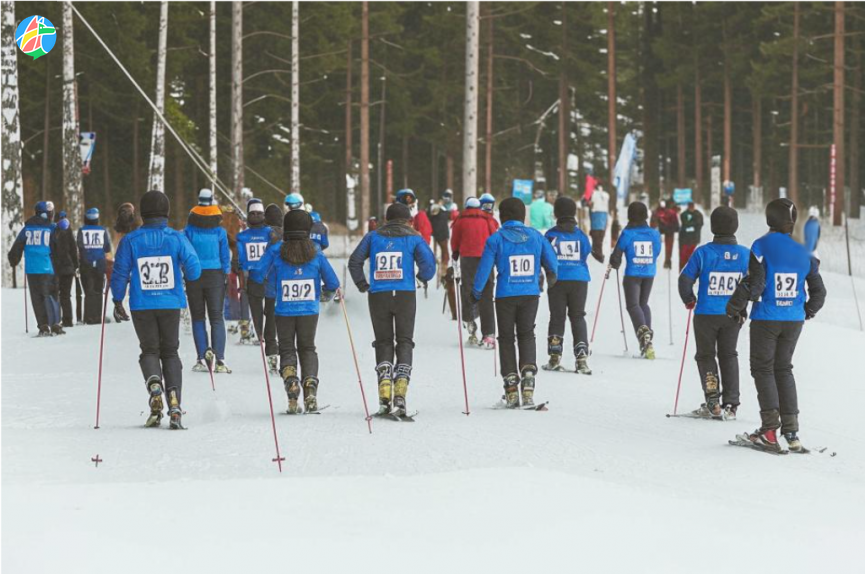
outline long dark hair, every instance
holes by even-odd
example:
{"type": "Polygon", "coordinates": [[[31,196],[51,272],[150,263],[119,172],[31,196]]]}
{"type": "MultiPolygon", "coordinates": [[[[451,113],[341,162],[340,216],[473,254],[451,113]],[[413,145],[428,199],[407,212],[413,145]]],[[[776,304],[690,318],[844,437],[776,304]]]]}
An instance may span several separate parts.
{"type": "Polygon", "coordinates": [[[292,239],[283,241],[280,250],[280,255],[283,260],[294,265],[303,265],[313,260],[317,255],[317,249],[315,243],[307,237],[300,239],[292,239]]]}

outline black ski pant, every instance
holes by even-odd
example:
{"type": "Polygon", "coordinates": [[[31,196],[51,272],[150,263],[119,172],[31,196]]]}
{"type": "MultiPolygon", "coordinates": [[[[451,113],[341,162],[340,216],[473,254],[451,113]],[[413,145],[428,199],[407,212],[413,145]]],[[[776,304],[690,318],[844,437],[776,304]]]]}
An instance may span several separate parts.
{"type": "Polygon", "coordinates": [[[377,364],[385,363],[400,364],[411,366],[413,362],[413,352],[414,344],[413,339],[416,311],[416,291],[385,291],[376,293],[370,293],[368,297],[368,303],[375,339],[373,346],[375,350],[377,364]]]}
{"type": "Polygon", "coordinates": [[[203,270],[198,280],[185,282],[193,330],[193,334],[199,359],[203,359],[208,346],[212,348],[218,360],[225,360],[226,334],[224,316],[224,310],[226,287],[226,275],[220,268],[203,270]],[[209,345],[205,321],[205,312],[209,321],[211,329],[209,345]]]}
{"type": "Polygon", "coordinates": [[[275,304],[276,302],[274,298],[260,297],[247,293],[251,315],[256,335],[264,340],[265,344],[265,352],[268,357],[278,353],[277,336],[277,322],[275,316],[275,304]]]}
{"type": "Polygon", "coordinates": [[[470,322],[475,320],[480,316],[482,336],[493,336],[495,332],[495,310],[493,301],[495,282],[492,270],[482,294],[481,301],[476,304],[472,302],[470,297],[473,287],[478,266],[480,261],[480,257],[460,257],[461,284],[462,318],[464,322],[470,322]]]}
{"type": "Polygon", "coordinates": [[[701,381],[702,388],[708,402],[709,398],[706,386],[707,375],[711,373],[717,378],[722,394],[722,401],[724,405],[738,406],[740,402],[739,381],[739,368],[737,346],[741,325],[725,315],[715,315],[695,314],[693,320],[696,345],[696,360],[701,381]]]}
{"type": "Polygon", "coordinates": [[[651,310],[648,303],[654,281],[654,277],[641,277],[625,276],[622,282],[626,305],[635,333],[643,324],[651,329],[651,310]]]}
{"type": "Polygon", "coordinates": [[[278,334],[280,362],[280,373],[287,366],[297,367],[299,354],[302,378],[311,377],[318,377],[319,363],[315,342],[317,326],[319,315],[294,316],[276,316],[276,329],[278,334]]]}
{"type": "Polygon", "coordinates": [[[600,258],[602,260],[604,256],[603,249],[603,241],[605,236],[606,230],[604,229],[594,229],[590,230],[590,234],[592,245],[592,252],[595,256],[600,258]]]}
{"type": "Polygon", "coordinates": [[[526,296],[500,297],[495,300],[501,372],[503,376],[521,373],[524,367],[532,367],[536,370],[536,341],[534,328],[540,297],[527,295],[526,296]],[[516,345],[519,349],[519,364],[517,360],[516,345]]]}
{"type": "Polygon", "coordinates": [[[588,342],[585,307],[588,287],[588,281],[577,281],[559,280],[548,291],[548,298],[550,314],[550,320],[548,328],[548,337],[556,336],[564,338],[566,317],[570,320],[575,354],[578,347],[582,346],[588,354],[588,342]]]}
{"type": "Polygon", "coordinates": [[[74,318],[72,302],[72,287],[75,278],[75,274],[58,275],[59,297],[59,302],[61,310],[62,325],[65,327],[72,327],[74,324],[74,318]]]}
{"type": "Polygon", "coordinates": [[[152,376],[157,376],[163,381],[166,392],[175,390],[178,401],[181,401],[182,379],[182,364],[179,355],[179,335],[180,309],[155,309],[152,310],[131,311],[132,322],[138,338],[141,351],[139,362],[145,382],[152,376]]]}
{"type": "Polygon", "coordinates": [[[757,389],[763,430],[776,429],[780,427],[783,433],[798,431],[798,404],[797,393],[793,371],[792,359],[803,325],[802,321],[774,321],[752,320],[750,324],[750,367],[757,389]]]}
{"type": "Polygon", "coordinates": [[[84,315],[83,319],[85,324],[100,324],[102,320],[102,313],[103,299],[105,284],[105,273],[100,269],[88,266],[82,266],[80,270],[80,276],[85,299],[84,302],[84,315]]]}
{"type": "Polygon", "coordinates": [[[54,296],[55,290],[56,276],[52,274],[27,274],[27,282],[33,310],[37,320],[37,324],[40,329],[50,327],[60,322],[57,302],[54,296]]]}

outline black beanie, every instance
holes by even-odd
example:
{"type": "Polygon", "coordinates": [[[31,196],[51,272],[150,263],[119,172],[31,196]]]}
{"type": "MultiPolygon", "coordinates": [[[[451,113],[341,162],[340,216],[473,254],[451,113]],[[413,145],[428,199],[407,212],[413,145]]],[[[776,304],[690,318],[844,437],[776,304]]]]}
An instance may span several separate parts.
{"type": "Polygon", "coordinates": [[[386,211],[385,218],[387,222],[398,220],[412,220],[411,212],[409,207],[402,203],[395,202],[390,205],[386,211]]]}
{"type": "Polygon", "coordinates": [[[577,207],[576,203],[571,197],[561,196],[556,199],[554,206],[554,214],[557,219],[567,217],[572,218],[576,217],[577,207]]]}
{"type": "Polygon", "coordinates": [[[771,230],[786,233],[791,233],[797,218],[797,210],[792,201],[786,198],[781,198],[771,201],[766,208],[766,221],[771,230]]]}
{"type": "Polygon", "coordinates": [[[280,227],[283,223],[283,211],[278,205],[271,203],[265,208],[265,221],[268,226],[275,227],[280,227]]]}
{"type": "Polygon", "coordinates": [[[170,210],[170,203],[166,195],[160,191],[152,190],[145,193],[140,200],[139,210],[143,219],[157,218],[168,218],[170,210]]]}
{"type": "Polygon", "coordinates": [[[502,223],[509,221],[516,221],[525,222],[526,208],[522,200],[514,197],[510,197],[502,201],[499,207],[499,215],[502,223]]]}
{"type": "Polygon", "coordinates": [[[648,217],[648,209],[646,205],[638,200],[629,204],[627,215],[629,223],[639,224],[647,222],[648,217]]]}
{"type": "Polygon", "coordinates": [[[283,239],[285,240],[309,238],[310,231],[312,226],[312,220],[310,214],[304,210],[301,209],[297,210],[292,210],[285,214],[283,221],[283,239]]]}
{"type": "Polygon", "coordinates": [[[738,214],[736,210],[730,207],[724,206],[719,206],[712,212],[710,217],[712,233],[717,236],[734,236],[738,228],[738,214]]]}

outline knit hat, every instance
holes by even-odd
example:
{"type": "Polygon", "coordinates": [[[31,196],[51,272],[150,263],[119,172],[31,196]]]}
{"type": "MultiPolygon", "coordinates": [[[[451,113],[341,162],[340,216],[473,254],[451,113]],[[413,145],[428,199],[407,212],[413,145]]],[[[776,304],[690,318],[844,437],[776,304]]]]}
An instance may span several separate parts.
{"type": "Polygon", "coordinates": [[[43,217],[43,218],[47,218],[47,213],[50,211],[48,207],[48,202],[44,201],[40,201],[35,204],[35,213],[43,217]]]}
{"type": "Polygon", "coordinates": [[[628,219],[628,223],[633,223],[638,224],[647,222],[648,216],[648,209],[646,205],[639,201],[633,201],[628,207],[627,217],[628,219]]]}
{"type": "Polygon", "coordinates": [[[467,198],[465,203],[465,207],[466,209],[471,208],[480,208],[481,206],[480,200],[477,198],[472,196],[467,198]]]}
{"type": "Polygon", "coordinates": [[[556,199],[554,206],[554,214],[557,219],[568,217],[572,218],[576,217],[577,207],[576,203],[571,197],[561,196],[556,199]]]}
{"type": "Polygon", "coordinates": [[[499,215],[502,223],[509,221],[518,221],[522,222],[525,220],[526,212],[525,204],[520,199],[513,197],[509,197],[501,202],[499,209],[499,215]]]}
{"type": "Polygon", "coordinates": [[[152,190],[145,193],[140,200],[139,209],[142,219],[159,218],[168,218],[170,211],[170,203],[166,195],[160,191],[152,190]]]}
{"type": "Polygon", "coordinates": [[[98,221],[100,216],[99,208],[89,208],[85,213],[85,220],[89,222],[98,221]]]}
{"type": "Polygon", "coordinates": [[[394,202],[386,210],[385,218],[387,222],[398,220],[403,220],[407,221],[412,219],[410,208],[402,203],[394,202]]]}
{"type": "Polygon", "coordinates": [[[283,211],[278,205],[271,203],[265,208],[265,220],[266,224],[272,227],[280,227],[283,223],[283,211]]]}
{"type": "Polygon", "coordinates": [[[724,206],[719,206],[711,213],[710,220],[712,233],[717,236],[734,236],[738,228],[738,214],[736,210],[730,207],[724,206]]]}
{"type": "Polygon", "coordinates": [[[771,230],[790,234],[797,219],[797,210],[795,204],[790,200],[786,198],[779,198],[770,202],[766,208],[766,221],[771,230]]]}
{"type": "Polygon", "coordinates": [[[312,220],[309,214],[304,210],[291,210],[283,217],[283,239],[286,240],[309,238],[309,234],[312,226],[312,220]]]}
{"type": "Polygon", "coordinates": [[[259,212],[264,213],[264,207],[263,203],[260,199],[256,198],[251,198],[247,203],[247,213],[259,212]]]}
{"type": "Polygon", "coordinates": [[[203,206],[211,206],[214,202],[214,198],[212,190],[204,188],[200,190],[198,197],[198,205],[203,206]]]}

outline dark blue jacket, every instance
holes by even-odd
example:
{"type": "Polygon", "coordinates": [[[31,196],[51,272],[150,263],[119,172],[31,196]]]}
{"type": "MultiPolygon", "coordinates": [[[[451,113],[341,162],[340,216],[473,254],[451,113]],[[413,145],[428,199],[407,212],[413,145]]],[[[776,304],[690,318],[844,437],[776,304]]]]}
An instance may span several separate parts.
{"type": "Polygon", "coordinates": [[[13,268],[20,263],[22,254],[25,258],[25,273],[36,275],[54,275],[54,269],[53,259],[56,249],[55,224],[37,214],[27,220],[19,233],[8,254],[8,259],[13,268]]]}
{"type": "Polygon", "coordinates": [[[415,263],[418,268],[417,278],[424,282],[431,280],[435,275],[436,265],[435,256],[419,234],[407,225],[390,222],[376,230],[367,233],[350,257],[348,265],[352,278],[356,285],[366,282],[363,270],[365,260],[370,259],[369,282],[371,293],[387,291],[416,291],[415,263]]]}
{"type": "Polygon", "coordinates": [[[590,275],[587,263],[587,259],[591,251],[591,244],[586,234],[575,225],[560,223],[545,233],[545,237],[551,244],[556,255],[558,263],[557,281],[590,281],[590,275]]]}
{"type": "Polygon", "coordinates": [[[85,225],[78,230],[77,239],[77,244],[79,252],[80,265],[83,267],[90,267],[105,271],[105,263],[106,253],[110,253],[112,249],[110,237],[108,233],[104,227],[97,225],[85,225]]]}
{"type": "Polygon", "coordinates": [[[271,233],[271,227],[264,225],[255,227],[251,227],[237,234],[236,238],[239,268],[243,271],[249,271],[264,255],[267,249],[271,233]]]}
{"type": "Polygon", "coordinates": [[[489,278],[494,265],[497,269],[496,298],[523,296],[540,296],[539,278],[542,266],[550,276],[550,286],[554,283],[558,268],[558,264],[555,253],[549,242],[536,230],[526,226],[521,221],[506,221],[499,230],[487,239],[475,276],[473,291],[475,298],[479,300],[489,278]]]}
{"type": "Polygon", "coordinates": [[[310,234],[310,239],[317,243],[322,251],[326,250],[329,246],[328,229],[324,223],[320,222],[313,222],[312,228],[310,234]]]}

